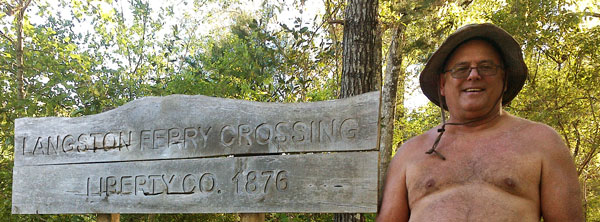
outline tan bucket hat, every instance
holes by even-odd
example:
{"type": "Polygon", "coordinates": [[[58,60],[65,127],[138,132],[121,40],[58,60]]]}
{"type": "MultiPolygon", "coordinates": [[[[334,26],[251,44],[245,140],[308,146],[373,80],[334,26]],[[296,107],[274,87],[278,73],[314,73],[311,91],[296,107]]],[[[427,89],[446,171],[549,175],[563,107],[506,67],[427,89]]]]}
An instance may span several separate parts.
{"type": "MultiPolygon", "coordinates": [[[[523,86],[528,74],[528,70],[523,59],[523,54],[520,46],[510,34],[498,26],[488,23],[482,24],[472,24],[461,27],[457,31],[450,35],[438,49],[429,59],[424,69],[420,74],[420,85],[423,92],[434,104],[440,106],[438,93],[439,87],[439,77],[443,72],[445,61],[457,46],[466,41],[475,38],[481,38],[489,41],[499,48],[505,67],[505,72],[507,75],[507,89],[502,98],[502,104],[505,105],[511,101],[519,92],[523,86]]],[[[444,109],[447,109],[445,101],[441,101],[444,103],[444,109]]]]}

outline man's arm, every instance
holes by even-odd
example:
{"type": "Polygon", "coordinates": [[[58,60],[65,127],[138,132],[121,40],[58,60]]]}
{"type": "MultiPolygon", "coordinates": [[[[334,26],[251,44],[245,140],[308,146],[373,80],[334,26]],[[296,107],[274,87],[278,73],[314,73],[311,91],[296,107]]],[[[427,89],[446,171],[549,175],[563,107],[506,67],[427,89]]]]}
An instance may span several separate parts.
{"type": "Polygon", "coordinates": [[[381,207],[380,208],[376,220],[377,222],[396,221],[408,221],[410,213],[408,202],[406,182],[406,175],[403,160],[401,160],[402,155],[401,151],[394,156],[389,167],[385,182],[381,207]]]}
{"type": "Polygon", "coordinates": [[[564,221],[584,221],[581,197],[581,192],[576,169],[568,148],[557,133],[551,128],[544,126],[547,129],[539,130],[540,135],[545,141],[542,148],[545,155],[542,160],[542,166],[540,190],[540,203],[543,218],[545,222],[564,221]]]}

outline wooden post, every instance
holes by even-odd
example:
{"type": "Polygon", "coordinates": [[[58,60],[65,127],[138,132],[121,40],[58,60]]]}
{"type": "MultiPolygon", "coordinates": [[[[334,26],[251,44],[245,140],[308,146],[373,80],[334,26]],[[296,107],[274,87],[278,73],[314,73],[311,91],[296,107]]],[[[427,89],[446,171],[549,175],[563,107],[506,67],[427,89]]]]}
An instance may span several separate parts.
{"type": "Polygon", "coordinates": [[[240,213],[240,221],[243,222],[264,222],[265,220],[265,213],[240,213]]]}
{"type": "Polygon", "coordinates": [[[120,214],[98,214],[97,217],[97,222],[120,222],[120,214]]]}

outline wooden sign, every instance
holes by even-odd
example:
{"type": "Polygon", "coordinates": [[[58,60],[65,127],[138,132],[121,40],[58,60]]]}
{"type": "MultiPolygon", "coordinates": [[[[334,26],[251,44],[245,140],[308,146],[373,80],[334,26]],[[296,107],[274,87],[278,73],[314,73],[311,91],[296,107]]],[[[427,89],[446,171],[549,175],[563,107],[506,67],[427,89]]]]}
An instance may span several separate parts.
{"type": "Polygon", "coordinates": [[[265,212],[377,212],[377,149],[379,93],[373,92],[346,99],[321,102],[289,104],[254,102],[199,96],[176,95],[164,97],[149,97],[134,101],[110,111],[95,115],[73,118],[46,117],[17,119],[15,123],[15,163],[13,175],[13,213],[21,214],[94,213],[242,213],[265,212]]]}

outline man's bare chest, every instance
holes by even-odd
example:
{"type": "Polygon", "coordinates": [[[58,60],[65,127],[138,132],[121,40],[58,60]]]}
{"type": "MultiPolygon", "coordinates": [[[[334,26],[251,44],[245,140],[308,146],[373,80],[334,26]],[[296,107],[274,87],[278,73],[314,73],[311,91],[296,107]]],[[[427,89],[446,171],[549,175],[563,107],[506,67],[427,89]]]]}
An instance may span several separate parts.
{"type": "Polygon", "coordinates": [[[536,198],[540,181],[541,162],[535,153],[527,151],[532,147],[522,147],[532,145],[525,143],[518,143],[507,138],[502,139],[472,140],[466,139],[462,140],[458,139],[441,143],[439,149],[447,158],[445,161],[432,155],[419,156],[410,164],[406,172],[407,186],[409,197],[409,202],[412,203],[437,192],[468,186],[484,186],[506,194],[526,198],[536,198]]]}

